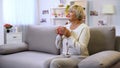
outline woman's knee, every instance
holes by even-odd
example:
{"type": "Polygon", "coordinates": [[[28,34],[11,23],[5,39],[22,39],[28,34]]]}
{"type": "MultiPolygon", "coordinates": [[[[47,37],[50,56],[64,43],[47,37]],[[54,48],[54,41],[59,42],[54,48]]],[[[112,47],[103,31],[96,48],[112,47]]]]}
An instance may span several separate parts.
{"type": "Polygon", "coordinates": [[[57,59],[53,59],[50,64],[50,68],[61,68],[61,61],[57,59]]]}

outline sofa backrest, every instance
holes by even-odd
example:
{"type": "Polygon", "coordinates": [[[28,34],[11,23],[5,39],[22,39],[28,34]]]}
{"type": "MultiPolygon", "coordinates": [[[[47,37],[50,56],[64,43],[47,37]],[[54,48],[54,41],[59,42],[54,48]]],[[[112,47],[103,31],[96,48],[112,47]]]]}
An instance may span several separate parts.
{"type": "Polygon", "coordinates": [[[55,43],[55,39],[57,34],[55,32],[55,28],[57,27],[53,26],[47,26],[41,25],[43,26],[37,25],[30,25],[32,26],[28,26],[26,35],[26,39],[25,42],[28,43],[29,47],[29,50],[31,50],[45,52],[53,54],[59,54],[59,50],[56,48],[55,43]]]}
{"type": "MultiPolygon", "coordinates": [[[[30,25],[32,26],[28,26],[26,33],[26,38],[25,43],[26,41],[29,45],[29,50],[33,50],[38,51],[46,52],[54,54],[59,54],[59,50],[55,47],[55,39],[57,35],[55,32],[56,27],[54,26],[46,26],[34,25],[30,25]]],[[[89,53],[92,54],[102,51],[109,50],[114,50],[115,48],[115,27],[106,26],[103,26],[99,27],[90,27],[90,40],[88,46],[89,53]]]]}
{"type": "Polygon", "coordinates": [[[99,27],[90,27],[90,40],[88,46],[89,53],[92,54],[102,51],[109,50],[114,50],[115,48],[115,27],[111,26],[112,27],[108,26],[103,26],[99,27]]]}

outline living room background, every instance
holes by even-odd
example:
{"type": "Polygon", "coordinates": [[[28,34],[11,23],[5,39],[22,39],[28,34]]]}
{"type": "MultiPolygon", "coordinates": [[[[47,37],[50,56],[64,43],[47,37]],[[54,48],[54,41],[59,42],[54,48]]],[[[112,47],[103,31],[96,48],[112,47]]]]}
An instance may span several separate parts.
{"type": "MultiPolygon", "coordinates": [[[[47,18],[46,23],[50,23],[50,20],[49,19],[51,14],[50,12],[51,8],[55,8],[58,7],[59,3],[60,5],[60,0],[10,0],[10,3],[9,1],[8,3],[9,0],[3,0],[3,7],[4,7],[3,10],[4,11],[3,14],[4,18],[5,18],[3,22],[8,23],[10,23],[9,21],[7,22],[6,19],[7,21],[9,16],[10,21],[12,21],[11,23],[15,23],[18,24],[20,23],[25,24],[29,23],[29,24],[33,23],[36,24],[40,24],[40,23],[42,19],[42,18],[46,18],[46,20],[47,18]],[[47,11],[49,13],[47,14],[42,15],[43,11],[47,11]],[[10,16],[13,16],[11,19],[10,16]],[[5,7],[9,7],[9,9],[7,8],[5,7]],[[4,4],[4,2],[5,2],[7,3],[4,4]],[[14,5],[11,5],[12,4],[14,5]]],[[[88,12],[87,10],[88,14],[87,13],[88,17],[89,21],[88,19],[89,26],[96,26],[98,22],[100,19],[104,20],[105,23],[106,21],[106,16],[104,16],[101,14],[102,8],[103,6],[107,4],[111,4],[114,5],[115,9],[115,12],[113,16],[112,14],[112,21],[115,22],[111,24],[118,26],[116,25],[119,25],[118,21],[119,21],[120,14],[119,7],[120,5],[118,4],[120,1],[118,0],[103,0],[105,1],[97,0],[98,1],[94,0],[87,0],[87,6],[88,12]],[[98,16],[90,16],[90,11],[94,11],[98,12],[98,16]]],[[[68,3],[69,2],[74,0],[64,0],[66,3],[67,5],[68,3]]],[[[81,0],[77,0],[79,1],[81,0]]]]}
{"type": "MultiPolygon", "coordinates": [[[[11,19],[10,17],[10,20],[14,19],[14,22],[10,22],[12,23],[21,24],[22,21],[22,24],[28,24],[26,23],[33,24],[42,24],[40,23],[42,20],[42,19],[46,18],[46,22],[41,23],[43,24],[43,23],[48,24],[50,24],[50,15],[51,13],[49,12],[51,8],[58,7],[59,3],[60,5],[60,0],[12,0],[12,1],[10,0],[11,2],[14,1],[16,1],[16,3],[14,4],[18,5],[18,8],[16,6],[16,9],[19,9],[19,8],[24,7],[22,11],[19,13],[20,12],[16,13],[22,15],[20,16],[17,15],[15,18],[15,16],[11,19]],[[49,14],[42,15],[42,10],[44,10],[49,14]],[[17,2],[17,1],[21,1],[22,2],[17,2]],[[20,4],[22,5],[19,5],[20,4]],[[22,16],[23,15],[25,16],[22,16]]],[[[105,1],[99,0],[87,0],[88,4],[87,6],[88,10],[87,13],[88,11],[88,25],[91,26],[99,26],[97,25],[99,20],[104,20],[102,21],[106,22],[106,16],[105,16],[101,14],[102,6],[107,4],[111,4],[115,6],[115,12],[113,16],[112,14],[112,25],[116,26],[117,30],[116,28],[117,32],[116,30],[117,34],[115,35],[120,35],[120,26],[119,22],[120,14],[120,7],[119,9],[120,5],[120,0],[103,0],[105,1]],[[90,11],[94,11],[98,12],[98,16],[90,16],[90,11]]],[[[0,43],[4,42],[3,41],[3,36],[4,34],[2,30],[3,30],[3,23],[11,23],[6,21],[5,21],[2,16],[4,16],[3,13],[4,15],[3,8],[3,4],[2,6],[4,0],[0,0],[0,11],[1,9],[0,14],[0,43]]],[[[66,0],[66,2],[72,1],[70,0],[66,0]]]]}

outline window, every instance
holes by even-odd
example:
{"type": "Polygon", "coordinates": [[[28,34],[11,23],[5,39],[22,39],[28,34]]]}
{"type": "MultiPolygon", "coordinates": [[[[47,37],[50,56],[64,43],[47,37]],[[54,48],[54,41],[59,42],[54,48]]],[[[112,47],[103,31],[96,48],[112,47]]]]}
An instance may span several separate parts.
{"type": "Polygon", "coordinates": [[[35,20],[36,16],[35,18],[36,14],[35,16],[36,12],[35,8],[36,10],[36,5],[35,4],[37,3],[36,0],[3,0],[3,21],[4,23],[8,23],[17,25],[21,24],[19,25],[23,24],[27,25],[25,24],[35,24],[35,20]]]}

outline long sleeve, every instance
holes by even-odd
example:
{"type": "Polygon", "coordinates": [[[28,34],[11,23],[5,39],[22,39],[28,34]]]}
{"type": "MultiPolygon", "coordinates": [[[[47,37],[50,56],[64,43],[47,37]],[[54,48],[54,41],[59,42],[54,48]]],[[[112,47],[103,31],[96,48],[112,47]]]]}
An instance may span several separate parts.
{"type": "Polygon", "coordinates": [[[55,44],[58,49],[60,49],[62,46],[62,37],[59,35],[56,36],[55,44]]]}
{"type": "Polygon", "coordinates": [[[78,54],[86,56],[88,56],[88,51],[87,47],[90,37],[90,32],[88,27],[84,27],[82,28],[77,30],[75,34],[75,32],[71,32],[72,34],[68,39],[67,37],[69,48],[69,52],[74,54],[78,54]],[[78,33],[77,34],[77,32],[78,32],[78,33]]]}

